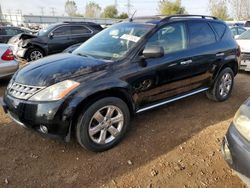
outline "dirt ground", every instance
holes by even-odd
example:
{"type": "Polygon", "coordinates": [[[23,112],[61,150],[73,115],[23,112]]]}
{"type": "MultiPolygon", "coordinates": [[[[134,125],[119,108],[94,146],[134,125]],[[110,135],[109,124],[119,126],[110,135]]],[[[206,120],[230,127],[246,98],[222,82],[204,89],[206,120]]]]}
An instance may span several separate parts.
{"type": "MultiPolygon", "coordinates": [[[[0,187],[149,187],[214,187],[218,188],[223,187],[244,187],[238,177],[234,176],[222,158],[220,151],[221,140],[227,129],[235,113],[241,104],[249,97],[250,89],[250,74],[242,73],[237,76],[232,96],[229,100],[223,103],[210,102],[203,93],[171,104],[162,108],[139,115],[133,119],[131,128],[123,142],[113,149],[102,153],[93,153],[83,149],[74,141],[67,144],[61,142],[43,138],[38,135],[23,129],[12,122],[9,119],[0,108],[0,187]]],[[[0,96],[3,95],[7,82],[0,81],[0,96]]]]}

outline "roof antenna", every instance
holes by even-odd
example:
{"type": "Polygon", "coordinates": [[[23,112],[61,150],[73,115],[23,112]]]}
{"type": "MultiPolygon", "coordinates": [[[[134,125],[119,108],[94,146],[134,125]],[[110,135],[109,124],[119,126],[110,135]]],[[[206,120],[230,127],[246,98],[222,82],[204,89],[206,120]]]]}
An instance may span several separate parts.
{"type": "Polygon", "coordinates": [[[136,14],[137,11],[135,10],[131,17],[129,18],[129,22],[132,22],[135,14],[136,14]]]}

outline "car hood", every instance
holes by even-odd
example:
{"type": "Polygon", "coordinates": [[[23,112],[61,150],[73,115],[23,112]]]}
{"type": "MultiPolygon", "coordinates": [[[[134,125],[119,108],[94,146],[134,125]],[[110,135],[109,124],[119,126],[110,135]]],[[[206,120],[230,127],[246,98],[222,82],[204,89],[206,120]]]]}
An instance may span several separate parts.
{"type": "Polygon", "coordinates": [[[20,70],[14,75],[13,80],[18,83],[26,85],[37,86],[49,86],[61,81],[69,79],[73,79],[90,73],[102,70],[110,63],[108,62],[99,60],[92,58],[83,57],[76,55],[63,53],[60,54],[49,56],[31,63],[20,70]]]}
{"type": "Polygon", "coordinates": [[[250,53],[250,40],[237,40],[237,44],[238,43],[240,47],[242,52],[246,52],[250,53]]]}

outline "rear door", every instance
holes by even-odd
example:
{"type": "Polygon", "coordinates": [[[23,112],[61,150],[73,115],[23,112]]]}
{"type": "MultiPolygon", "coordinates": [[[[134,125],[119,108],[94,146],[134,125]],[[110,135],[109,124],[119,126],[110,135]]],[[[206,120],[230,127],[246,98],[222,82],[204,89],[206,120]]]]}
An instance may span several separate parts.
{"type": "Polygon", "coordinates": [[[90,29],[84,26],[71,26],[71,31],[72,33],[70,41],[71,39],[71,45],[79,43],[82,43],[89,39],[92,35],[93,31],[90,29]]]}
{"type": "Polygon", "coordinates": [[[192,57],[192,62],[191,60],[188,64],[189,68],[193,75],[193,76],[190,80],[191,83],[195,88],[206,87],[208,86],[212,76],[212,72],[210,71],[213,67],[213,63],[217,62],[217,57],[225,55],[219,50],[218,40],[216,35],[209,23],[204,21],[194,20],[196,21],[188,21],[189,44],[189,48],[190,50],[189,52],[192,57]]]}
{"type": "Polygon", "coordinates": [[[48,36],[48,53],[51,54],[62,52],[64,50],[69,46],[71,45],[71,30],[70,26],[60,26],[58,27],[52,31],[50,33],[48,36]]]}

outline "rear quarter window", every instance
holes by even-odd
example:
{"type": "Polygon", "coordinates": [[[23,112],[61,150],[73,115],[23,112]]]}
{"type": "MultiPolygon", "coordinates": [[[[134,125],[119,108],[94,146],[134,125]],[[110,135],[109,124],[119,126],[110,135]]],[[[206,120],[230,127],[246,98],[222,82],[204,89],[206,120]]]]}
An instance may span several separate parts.
{"type": "Polygon", "coordinates": [[[189,34],[190,44],[190,48],[195,48],[211,44],[216,42],[216,37],[213,31],[209,25],[205,22],[192,22],[188,23],[189,34]]]}
{"type": "MultiPolygon", "coordinates": [[[[221,23],[217,23],[213,22],[211,24],[215,31],[218,35],[220,39],[222,38],[225,32],[226,28],[227,27],[223,24],[221,23]]],[[[236,33],[237,35],[237,30],[236,33]]]]}

